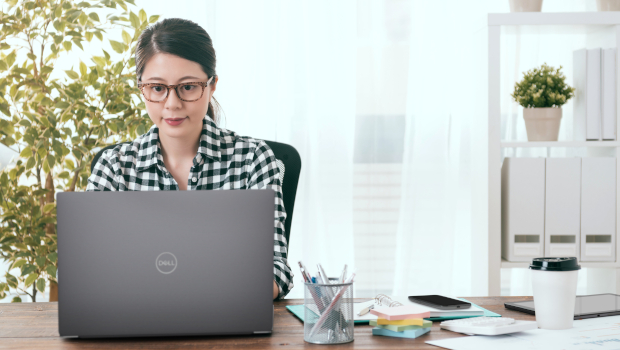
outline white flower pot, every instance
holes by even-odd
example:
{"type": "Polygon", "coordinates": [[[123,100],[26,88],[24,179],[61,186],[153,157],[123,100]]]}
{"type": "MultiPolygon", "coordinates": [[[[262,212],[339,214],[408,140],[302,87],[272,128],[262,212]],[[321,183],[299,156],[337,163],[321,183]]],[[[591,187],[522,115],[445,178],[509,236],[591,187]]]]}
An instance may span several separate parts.
{"type": "Polygon", "coordinates": [[[510,10],[512,12],[541,12],[542,6],[542,0],[509,0],[510,10]]]}
{"type": "Polygon", "coordinates": [[[597,10],[600,11],[620,11],[620,0],[598,0],[596,1],[597,5],[597,10]]]}
{"type": "Polygon", "coordinates": [[[525,122],[528,139],[528,141],[557,141],[558,139],[560,124],[562,116],[562,108],[549,107],[551,108],[524,108],[523,114],[525,122]]]}

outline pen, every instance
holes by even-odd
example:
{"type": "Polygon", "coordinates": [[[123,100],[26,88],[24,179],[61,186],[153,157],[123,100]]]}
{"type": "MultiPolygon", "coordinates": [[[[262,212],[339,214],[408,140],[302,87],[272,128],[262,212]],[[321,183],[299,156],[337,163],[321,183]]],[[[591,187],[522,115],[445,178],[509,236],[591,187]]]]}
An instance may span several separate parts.
{"type": "Polygon", "coordinates": [[[339,280],[340,283],[344,283],[344,282],[346,278],[347,268],[347,264],[345,264],[339,280]]]}
{"type": "Polygon", "coordinates": [[[304,264],[300,261],[301,266],[303,266],[304,270],[309,281],[311,281],[312,277],[310,275],[309,271],[304,264]]]}
{"type": "Polygon", "coordinates": [[[301,261],[298,262],[298,263],[300,267],[302,274],[302,276],[305,282],[310,282],[307,277],[305,270],[301,261]]]}
{"type": "Polygon", "coordinates": [[[358,314],[358,316],[362,316],[366,314],[372,309],[374,309],[374,304],[371,304],[371,305],[361,310],[358,314]]]}

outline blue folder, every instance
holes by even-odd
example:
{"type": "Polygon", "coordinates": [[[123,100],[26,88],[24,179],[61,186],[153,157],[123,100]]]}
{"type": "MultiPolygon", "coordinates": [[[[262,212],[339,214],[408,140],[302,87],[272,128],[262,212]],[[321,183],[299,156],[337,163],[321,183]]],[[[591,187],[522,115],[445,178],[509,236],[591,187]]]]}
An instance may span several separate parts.
{"type": "MultiPolygon", "coordinates": [[[[302,321],[304,321],[304,305],[302,304],[300,305],[290,305],[286,306],[287,309],[302,321]]],[[[440,321],[454,319],[476,317],[480,316],[457,316],[455,317],[436,317],[426,318],[427,320],[434,321],[440,321]]],[[[483,316],[488,317],[501,317],[501,315],[485,309],[475,304],[470,302],[474,306],[478,307],[484,312],[483,316]]],[[[370,322],[367,320],[355,320],[354,324],[367,324],[370,322]]],[[[470,301],[460,298],[461,300],[469,302],[470,301]]]]}

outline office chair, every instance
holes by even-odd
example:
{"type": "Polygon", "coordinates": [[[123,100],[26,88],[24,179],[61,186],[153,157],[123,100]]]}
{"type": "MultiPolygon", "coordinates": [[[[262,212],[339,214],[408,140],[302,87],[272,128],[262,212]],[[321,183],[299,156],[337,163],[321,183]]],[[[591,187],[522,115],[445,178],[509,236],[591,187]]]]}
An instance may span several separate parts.
{"type": "MultiPolygon", "coordinates": [[[[293,216],[293,212],[301,167],[301,158],[295,148],[287,144],[265,140],[266,144],[271,148],[274,153],[280,173],[280,178],[282,185],[283,200],[287,216],[285,223],[285,235],[288,244],[290,241],[290,229],[293,216]]],[[[91,172],[104,151],[114,147],[117,145],[111,145],[103,148],[95,155],[91,163],[91,172]]]]}

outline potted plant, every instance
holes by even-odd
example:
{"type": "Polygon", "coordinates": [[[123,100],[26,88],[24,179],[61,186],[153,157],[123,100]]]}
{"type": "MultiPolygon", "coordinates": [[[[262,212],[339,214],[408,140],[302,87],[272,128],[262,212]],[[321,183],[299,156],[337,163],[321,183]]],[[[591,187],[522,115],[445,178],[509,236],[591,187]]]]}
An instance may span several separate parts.
{"type": "Polygon", "coordinates": [[[512,96],[524,109],[523,114],[529,141],[557,141],[562,115],[562,111],[561,106],[574,96],[575,89],[566,84],[564,74],[560,71],[562,67],[555,69],[543,63],[540,67],[532,69],[525,73],[523,79],[515,84],[515,88],[512,96]]]}
{"type": "Polygon", "coordinates": [[[57,249],[55,192],[85,190],[92,158],[96,151],[109,144],[132,139],[148,130],[151,123],[144,110],[136,80],[133,53],[138,36],[147,25],[156,21],[158,16],[148,18],[143,9],[135,13],[127,8],[134,0],[47,0],[29,1],[7,0],[0,8],[0,136],[0,142],[18,152],[20,157],[0,174],[0,258],[10,264],[9,272],[19,268],[19,274],[7,272],[3,279],[0,275],[0,300],[11,295],[13,303],[22,301],[21,297],[27,295],[36,302],[37,292],[43,292],[49,284],[51,301],[57,300],[57,249]],[[122,58],[114,60],[105,49],[100,56],[88,56],[76,50],[95,38],[103,42],[106,29],[123,28],[119,40],[105,40],[122,58]],[[72,57],[83,57],[76,72],[72,69],[58,74],[55,63],[70,53],[72,57]],[[103,21],[98,17],[104,10],[108,13],[103,21]]]}

